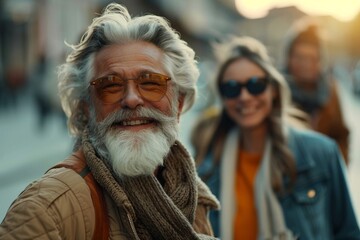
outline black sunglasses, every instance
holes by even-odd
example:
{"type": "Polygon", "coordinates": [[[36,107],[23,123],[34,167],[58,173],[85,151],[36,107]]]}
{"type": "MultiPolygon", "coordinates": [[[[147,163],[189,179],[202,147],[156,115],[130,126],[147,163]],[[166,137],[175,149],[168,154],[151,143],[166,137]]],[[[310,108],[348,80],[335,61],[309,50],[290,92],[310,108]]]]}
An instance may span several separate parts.
{"type": "Polygon", "coordinates": [[[229,80],[220,84],[219,86],[220,92],[222,96],[229,99],[234,98],[236,98],[241,92],[241,90],[244,86],[250,94],[254,95],[258,95],[264,92],[270,80],[268,77],[251,77],[244,83],[239,83],[238,81],[234,80],[229,80]]]}

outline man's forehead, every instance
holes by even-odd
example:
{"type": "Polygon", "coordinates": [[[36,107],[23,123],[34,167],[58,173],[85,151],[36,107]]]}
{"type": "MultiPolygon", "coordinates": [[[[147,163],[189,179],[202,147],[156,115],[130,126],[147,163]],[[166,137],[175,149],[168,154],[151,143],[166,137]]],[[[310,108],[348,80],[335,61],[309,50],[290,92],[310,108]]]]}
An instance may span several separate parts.
{"type": "Polygon", "coordinates": [[[162,73],[166,73],[163,65],[164,61],[164,54],[162,50],[156,46],[154,44],[142,41],[134,41],[129,43],[121,44],[115,44],[107,46],[100,50],[95,56],[95,75],[102,74],[106,72],[113,72],[121,74],[134,71],[142,71],[147,70],[162,73]]]}
{"type": "Polygon", "coordinates": [[[164,57],[164,53],[162,49],[155,45],[149,42],[143,41],[131,41],[124,43],[117,43],[105,46],[96,54],[96,58],[101,58],[99,59],[105,58],[108,56],[116,56],[121,58],[119,59],[133,58],[131,57],[147,58],[151,58],[156,61],[164,57]]]}

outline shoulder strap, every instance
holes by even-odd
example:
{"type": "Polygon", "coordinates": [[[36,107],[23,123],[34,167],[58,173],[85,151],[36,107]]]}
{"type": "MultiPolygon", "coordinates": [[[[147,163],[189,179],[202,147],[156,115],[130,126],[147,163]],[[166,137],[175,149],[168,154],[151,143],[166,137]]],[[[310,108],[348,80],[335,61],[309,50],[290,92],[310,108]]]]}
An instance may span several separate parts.
{"type": "Polygon", "coordinates": [[[74,153],[69,157],[63,161],[56,165],[51,168],[51,169],[55,168],[59,168],[63,167],[71,169],[78,173],[85,181],[88,186],[89,187],[95,212],[95,227],[93,235],[93,240],[108,239],[109,237],[109,229],[110,227],[106,209],[106,203],[103,195],[102,190],[94,178],[88,166],[87,166],[83,152],[81,150],[74,153]]]}

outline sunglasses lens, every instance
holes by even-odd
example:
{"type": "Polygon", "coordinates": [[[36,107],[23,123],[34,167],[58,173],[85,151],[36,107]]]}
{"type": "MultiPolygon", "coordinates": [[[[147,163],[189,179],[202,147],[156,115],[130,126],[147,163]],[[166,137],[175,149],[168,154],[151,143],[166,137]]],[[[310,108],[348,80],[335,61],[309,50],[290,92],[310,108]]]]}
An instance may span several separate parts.
{"type": "Polygon", "coordinates": [[[125,89],[125,85],[124,81],[120,78],[116,76],[110,76],[103,78],[99,79],[95,86],[96,93],[98,97],[103,103],[107,104],[111,104],[116,102],[123,96],[125,89]]]}
{"type": "Polygon", "coordinates": [[[254,95],[258,95],[264,92],[267,86],[269,81],[268,78],[264,77],[263,78],[257,77],[252,77],[244,84],[245,83],[240,83],[235,80],[230,80],[226,82],[220,84],[220,92],[223,97],[230,99],[239,96],[242,87],[244,86],[250,94],[254,95]]]}
{"type": "Polygon", "coordinates": [[[238,82],[234,80],[231,80],[220,84],[220,92],[223,97],[228,98],[236,98],[239,94],[241,90],[241,86],[238,82]]]}
{"type": "Polygon", "coordinates": [[[162,75],[158,74],[146,74],[142,76],[137,80],[139,92],[146,100],[151,101],[159,101],[166,94],[167,88],[167,82],[168,78],[162,75]]]}
{"type": "Polygon", "coordinates": [[[260,94],[264,92],[266,88],[268,83],[268,79],[266,78],[253,77],[249,79],[246,85],[247,89],[251,94],[256,95],[260,94]]]}

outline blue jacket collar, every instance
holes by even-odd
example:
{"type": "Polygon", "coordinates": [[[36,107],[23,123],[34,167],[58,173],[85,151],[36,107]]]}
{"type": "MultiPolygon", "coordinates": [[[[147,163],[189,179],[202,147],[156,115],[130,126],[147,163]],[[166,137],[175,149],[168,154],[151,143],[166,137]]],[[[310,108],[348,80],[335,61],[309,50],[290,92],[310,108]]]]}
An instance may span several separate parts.
{"type": "Polygon", "coordinates": [[[300,172],[305,171],[315,166],[315,162],[312,155],[310,155],[306,148],[306,143],[300,139],[299,135],[300,133],[296,130],[292,128],[289,127],[288,132],[288,144],[294,156],[296,163],[297,167],[297,171],[300,172]]]}

